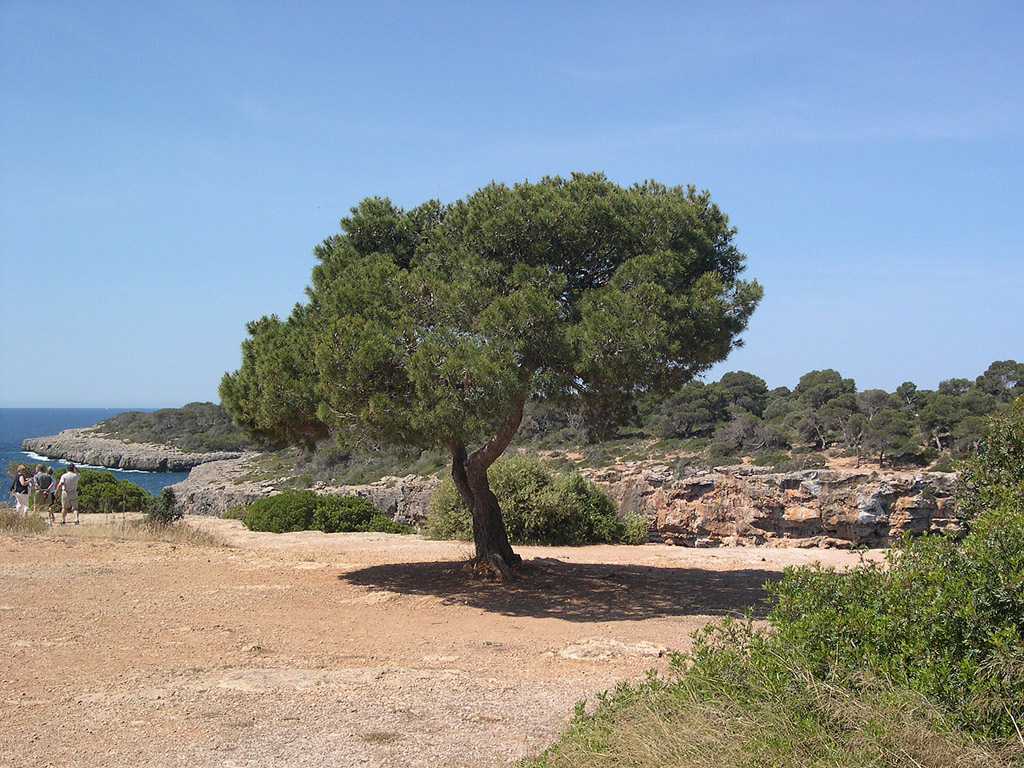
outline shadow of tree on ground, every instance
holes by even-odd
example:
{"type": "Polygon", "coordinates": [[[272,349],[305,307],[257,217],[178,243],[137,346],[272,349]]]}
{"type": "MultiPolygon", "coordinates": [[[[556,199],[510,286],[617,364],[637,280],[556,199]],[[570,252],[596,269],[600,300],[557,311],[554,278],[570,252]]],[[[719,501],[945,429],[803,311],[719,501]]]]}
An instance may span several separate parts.
{"type": "Polygon", "coordinates": [[[567,563],[551,557],[524,561],[519,581],[506,585],[498,582],[471,580],[462,570],[462,563],[452,561],[392,564],[369,567],[338,575],[338,579],[359,586],[409,595],[426,595],[438,597],[447,604],[464,604],[483,610],[511,616],[549,617],[578,622],[605,622],[694,615],[740,615],[750,607],[755,617],[764,618],[768,609],[768,597],[762,585],[781,578],[780,572],[761,569],[716,570],[628,565],[567,563]]]}

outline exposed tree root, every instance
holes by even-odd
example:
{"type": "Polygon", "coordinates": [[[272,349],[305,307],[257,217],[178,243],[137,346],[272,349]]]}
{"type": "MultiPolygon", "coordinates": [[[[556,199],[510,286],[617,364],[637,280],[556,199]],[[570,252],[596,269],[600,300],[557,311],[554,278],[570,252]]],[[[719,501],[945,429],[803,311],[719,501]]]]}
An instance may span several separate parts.
{"type": "Polygon", "coordinates": [[[485,557],[477,557],[464,564],[462,570],[472,579],[510,583],[517,580],[522,563],[520,555],[514,555],[514,561],[510,566],[500,554],[493,553],[485,557]]]}

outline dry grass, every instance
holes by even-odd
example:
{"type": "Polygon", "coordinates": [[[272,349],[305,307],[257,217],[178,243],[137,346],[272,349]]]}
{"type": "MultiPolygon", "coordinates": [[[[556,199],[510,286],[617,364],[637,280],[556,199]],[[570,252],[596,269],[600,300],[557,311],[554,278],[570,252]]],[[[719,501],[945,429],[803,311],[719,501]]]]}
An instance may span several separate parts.
{"type": "Polygon", "coordinates": [[[10,507],[0,507],[0,532],[7,534],[22,535],[38,534],[44,532],[47,528],[45,521],[40,517],[34,514],[26,516],[17,513],[15,509],[10,507]]]}
{"type": "Polygon", "coordinates": [[[785,697],[769,691],[741,699],[708,688],[700,681],[688,680],[684,674],[678,681],[623,686],[599,704],[593,715],[578,717],[562,739],[535,762],[521,764],[533,768],[734,768],[753,766],[792,766],[802,768],[833,768],[862,766],[866,768],[1007,768],[1024,764],[1024,749],[1020,743],[981,742],[951,727],[931,705],[915,694],[891,690],[856,694],[824,684],[794,669],[800,685],[788,686],[785,697]]]}
{"type": "Polygon", "coordinates": [[[190,546],[213,547],[227,546],[226,541],[213,534],[196,528],[183,521],[162,525],[149,522],[142,514],[81,516],[85,524],[73,525],[69,520],[66,526],[48,526],[44,518],[33,513],[28,516],[16,514],[12,508],[0,508],[0,533],[11,535],[25,535],[56,536],[92,539],[113,539],[125,541],[157,541],[190,546]]]}

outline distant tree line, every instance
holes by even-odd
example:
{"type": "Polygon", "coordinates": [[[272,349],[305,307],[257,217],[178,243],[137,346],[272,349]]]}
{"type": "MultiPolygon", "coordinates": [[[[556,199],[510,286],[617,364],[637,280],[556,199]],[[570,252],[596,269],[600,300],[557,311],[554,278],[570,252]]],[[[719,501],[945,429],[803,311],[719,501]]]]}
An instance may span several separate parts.
{"type": "MultiPolygon", "coordinates": [[[[952,378],[941,382],[936,390],[922,389],[908,380],[891,392],[878,389],[858,390],[854,380],[832,369],[809,371],[794,386],[769,389],[763,379],[746,371],[727,372],[716,382],[691,381],[661,400],[640,398],[627,425],[614,430],[587,415],[548,404],[528,403],[514,447],[521,450],[540,448],[558,454],[579,446],[588,464],[599,465],[630,449],[625,444],[646,444],[655,448],[642,455],[689,453],[695,461],[721,466],[751,455],[756,463],[792,468],[823,463],[825,454],[845,455],[880,466],[925,466],[947,472],[976,447],[992,414],[1006,413],[1015,397],[1024,394],[1024,363],[1006,360],[994,362],[976,379],[952,378]]],[[[340,484],[369,482],[384,475],[431,474],[445,466],[442,452],[398,449],[344,434],[323,442],[317,450],[288,459],[301,487],[320,481],[340,484]]],[[[250,447],[221,404],[191,403],[181,408],[120,414],[99,424],[101,432],[131,441],[173,445],[187,451],[241,450],[250,447]]]]}
{"type": "MultiPolygon", "coordinates": [[[[780,387],[769,390],[763,379],[744,371],[726,373],[718,382],[691,381],[662,401],[639,402],[631,427],[620,431],[617,436],[680,442],[680,447],[704,451],[716,464],[727,458],[833,451],[882,465],[917,464],[946,470],[976,447],[991,415],[1007,412],[1013,400],[1024,392],[1024,363],[1008,360],[994,362],[974,380],[955,378],[941,382],[937,390],[920,389],[914,382],[904,382],[893,393],[878,389],[858,390],[854,381],[829,368],[803,374],[794,388],[780,387]]],[[[530,409],[524,422],[524,439],[548,444],[594,441],[600,432],[574,414],[561,414],[552,409],[530,409]]]]}

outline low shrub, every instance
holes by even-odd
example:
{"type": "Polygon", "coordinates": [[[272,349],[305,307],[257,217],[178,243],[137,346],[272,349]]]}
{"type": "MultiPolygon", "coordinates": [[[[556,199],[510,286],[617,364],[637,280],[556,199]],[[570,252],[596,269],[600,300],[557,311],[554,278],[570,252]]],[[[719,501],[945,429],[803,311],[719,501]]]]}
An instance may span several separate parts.
{"type": "Polygon", "coordinates": [[[742,457],[735,453],[733,447],[726,443],[722,442],[712,442],[708,449],[708,463],[713,467],[736,465],[742,463],[742,457]]]}
{"type": "Polygon", "coordinates": [[[410,533],[408,527],[395,522],[379,511],[366,499],[359,497],[332,496],[328,495],[319,496],[310,490],[288,490],[277,495],[253,501],[242,519],[245,526],[251,530],[278,533],[312,530],[318,530],[328,533],[370,531],[390,533],[410,533]]]}
{"type": "MultiPolygon", "coordinates": [[[[591,543],[642,543],[647,537],[647,520],[638,515],[633,515],[624,520],[617,517],[615,503],[600,488],[577,473],[554,474],[535,457],[511,456],[499,459],[489,470],[490,486],[499,502],[510,541],[517,544],[576,545],[591,543]]],[[[450,478],[446,478],[438,487],[431,501],[425,523],[426,534],[432,538],[468,540],[472,539],[472,523],[470,513],[450,478]]]]}
{"type": "Polygon", "coordinates": [[[289,490],[273,496],[258,499],[251,504],[243,522],[248,529],[255,531],[279,533],[302,531],[310,529],[317,502],[316,494],[310,490],[293,491],[289,490]]]}
{"type": "Polygon", "coordinates": [[[152,498],[148,505],[147,512],[147,519],[151,524],[160,525],[168,525],[182,519],[184,511],[176,505],[176,499],[174,491],[169,487],[164,487],[158,497],[152,498]]]}
{"type": "Polygon", "coordinates": [[[379,514],[375,507],[366,499],[355,496],[345,497],[334,496],[319,498],[312,519],[310,528],[328,533],[341,532],[350,532],[364,530],[366,525],[375,514],[379,514]]]}
{"type": "MultiPolygon", "coordinates": [[[[78,498],[79,510],[84,513],[107,513],[142,512],[147,510],[153,499],[149,493],[137,485],[126,480],[118,480],[112,472],[97,470],[79,469],[78,498]]],[[[57,479],[67,470],[61,469],[54,474],[57,479]]]]}
{"type": "Polygon", "coordinates": [[[225,510],[221,517],[223,519],[244,520],[248,512],[248,506],[244,504],[235,504],[225,510]]]}
{"type": "Polygon", "coordinates": [[[752,463],[754,466],[765,467],[770,467],[777,470],[781,467],[787,465],[791,460],[789,453],[780,452],[772,452],[758,455],[753,458],[752,463]]]}

